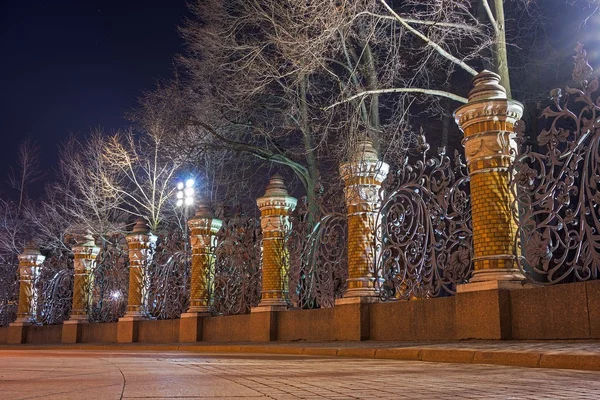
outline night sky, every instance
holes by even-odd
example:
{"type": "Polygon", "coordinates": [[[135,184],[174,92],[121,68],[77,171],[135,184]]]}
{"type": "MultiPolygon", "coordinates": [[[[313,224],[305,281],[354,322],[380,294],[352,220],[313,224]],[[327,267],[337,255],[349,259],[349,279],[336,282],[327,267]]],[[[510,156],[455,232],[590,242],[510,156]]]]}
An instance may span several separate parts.
{"type": "Polygon", "coordinates": [[[2,0],[0,19],[0,132],[3,140],[0,149],[0,182],[4,182],[9,167],[15,160],[15,153],[21,139],[29,136],[39,143],[42,150],[41,166],[47,170],[56,165],[57,145],[72,133],[86,134],[91,127],[101,126],[108,132],[129,124],[123,114],[136,106],[137,98],[142,91],[153,87],[157,79],[171,75],[173,55],[182,51],[182,41],[177,32],[177,27],[189,13],[184,0],[104,1],[77,0],[67,1],[16,1],[2,0]]]}

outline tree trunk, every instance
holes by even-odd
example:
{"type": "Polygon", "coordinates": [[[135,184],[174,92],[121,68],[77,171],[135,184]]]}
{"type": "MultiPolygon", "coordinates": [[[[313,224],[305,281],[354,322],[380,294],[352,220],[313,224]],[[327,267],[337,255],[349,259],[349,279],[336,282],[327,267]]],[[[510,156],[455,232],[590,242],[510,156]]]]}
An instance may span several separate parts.
{"type": "Polygon", "coordinates": [[[307,203],[309,212],[308,219],[309,226],[314,226],[320,213],[320,207],[316,191],[316,186],[319,180],[319,171],[314,151],[314,146],[312,138],[311,129],[309,118],[307,98],[308,78],[303,76],[300,85],[300,126],[303,137],[303,144],[305,149],[308,175],[309,175],[306,187],[307,197],[307,203]]]}
{"type": "Polygon", "coordinates": [[[493,5],[493,9],[496,25],[494,28],[495,34],[493,44],[493,60],[495,72],[499,74],[501,79],[500,83],[506,90],[508,98],[511,98],[511,92],[507,53],[505,25],[504,8],[503,0],[490,0],[493,5]]]}

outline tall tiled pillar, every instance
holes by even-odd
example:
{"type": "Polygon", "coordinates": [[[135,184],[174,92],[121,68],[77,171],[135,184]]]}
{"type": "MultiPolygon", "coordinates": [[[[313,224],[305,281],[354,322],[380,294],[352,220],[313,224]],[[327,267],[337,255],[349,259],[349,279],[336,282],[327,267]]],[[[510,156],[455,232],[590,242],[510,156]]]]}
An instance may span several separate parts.
{"type": "Polygon", "coordinates": [[[222,225],[222,221],[214,217],[209,207],[200,200],[195,215],[188,222],[192,252],[191,263],[190,294],[190,304],[187,312],[181,315],[180,330],[180,342],[194,342],[202,339],[202,317],[209,315],[210,297],[210,284],[209,273],[215,257],[216,235],[222,225]]]}
{"type": "Polygon", "coordinates": [[[340,166],[340,172],[345,184],[345,197],[348,219],[348,289],[343,298],[335,303],[342,304],[351,300],[344,300],[355,298],[366,300],[377,298],[376,276],[374,269],[377,254],[376,253],[375,233],[378,226],[377,216],[380,204],[379,193],[381,186],[389,171],[389,164],[379,160],[377,153],[369,139],[360,141],[354,155],[350,160],[340,166]]]}
{"type": "Polygon", "coordinates": [[[517,227],[512,215],[511,207],[514,199],[510,189],[510,167],[517,148],[514,131],[514,124],[523,115],[523,104],[507,98],[505,89],[499,84],[500,75],[484,70],[473,79],[474,86],[469,95],[469,102],[455,111],[456,122],[464,133],[464,144],[470,179],[470,188],[472,211],[474,259],[474,272],[470,283],[458,287],[459,292],[520,287],[524,278],[516,263],[517,250],[515,246],[515,238],[517,227]]]}
{"type": "Polygon", "coordinates": [[[87,313],[90,299],[90,288],[92,272],[95,260],[98,254],[100,249],[96,247],[94,239],[91,234],[75,236],[76,243],[72,248],[74,259],[74,279],[72,308],[70,318],[63,323],[62,338],[62,343],[76,343],[81,341],[82,329],[81,324],[89,322],[87,313]]]}
{"type": "Polygon", "coordinates": [[[256,200],[261,213],[261,223],[263,238],[262,269],[262,285],[261,300],[258,307],[253,308],[251,312],[283,310],[287,308],[285,274],[288,267],[285,263],[287,250],[286,239],[286,231],[289,226],[289,215],[294,209],[297,203],[297,199],[289,195],[282,175],[276,174],[270,180],[263,197],[256,200]]]}
{"type": "Polygon", "coordinates": [[[124,317],[119,319],[118,334],[117,341],[126,343],[137,341],[137,322],[145,317],[143,310],[145,275],[147,266],[151,260],[157,237],[151,233],[149,227],[143,218],[139,218],[136,223],[132,231],[126,237],[128,245],[129,257],[129,282],[127,311],[124,317]]]}
{"type": "Polygon", "coordinates": [[[10,324],[8,336],[8,344],[19,344],[25,342],[26,326],[30,325],[32,321],[35,317],[33,304],[34,298],[34,290],[33,286],[39,273],[39,266],[44,262],[45,258],[33,244],[29,244],[25,248],[22,254],[18,255],[19,265],[19,273],[20,277],[19,284],[19,295],[16,321],[10,324]]]}

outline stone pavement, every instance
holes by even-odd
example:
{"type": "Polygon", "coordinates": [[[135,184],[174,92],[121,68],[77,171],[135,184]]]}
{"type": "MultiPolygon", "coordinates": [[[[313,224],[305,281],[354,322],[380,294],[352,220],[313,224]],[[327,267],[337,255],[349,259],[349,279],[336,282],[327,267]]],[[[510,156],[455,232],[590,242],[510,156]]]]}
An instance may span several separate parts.
{"type": "Polygon", "coordinates": [[[132,399],[136,398],[173,399],[354,399],[553,399],[600,398],[600,372],[443,363],[288,355],[234,354],[199,354],[181,351],[69,350],[4,350],[0,351],[0,400],[27,399],[132,399]]]}
{"type": "Polygon", "coordinates": [[[470,364],[486,364],[541,368],[576,369],[581,370],[600,371],[600,342],[596,341],[483,341],[469,340],[457,342],[379,342],[372,341],[354,342],[271,342],[262,344],[252,343],[241,343],[219,344],[207,342],[168,344],[146,344],[140,343],[124,344],[31,345],[0,345],[0,350],[6,349],[31,350],[37,349],[108,350],[118,351],[123,350],[180,351],[207,353],[252,353],[320,356],[330,356],[418,361],[459,363],[470,364]]]}

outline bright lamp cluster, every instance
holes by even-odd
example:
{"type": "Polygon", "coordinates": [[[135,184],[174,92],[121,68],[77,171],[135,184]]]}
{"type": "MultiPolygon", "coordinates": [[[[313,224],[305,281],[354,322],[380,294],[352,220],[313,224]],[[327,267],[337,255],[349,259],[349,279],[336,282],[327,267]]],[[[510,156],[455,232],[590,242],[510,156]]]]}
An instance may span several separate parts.
{"type": "Polygon", "coordinates": [[[177,186],[178,191],[176,197],[177,199],[175,204],[179,207],[184,206],[190,206],[194,204],[194,189],[195,181],[192,179],[188,179],[185,183],[181,182],[178,183],[177,186]]]}

